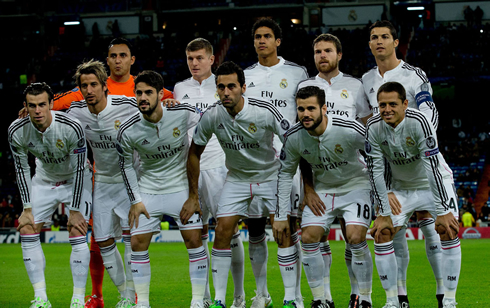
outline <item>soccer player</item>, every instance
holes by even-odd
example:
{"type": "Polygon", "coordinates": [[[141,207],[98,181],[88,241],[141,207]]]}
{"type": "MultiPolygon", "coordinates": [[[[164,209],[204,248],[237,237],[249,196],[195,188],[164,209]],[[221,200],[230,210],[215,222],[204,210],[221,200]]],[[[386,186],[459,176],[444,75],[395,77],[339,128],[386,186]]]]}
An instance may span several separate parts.
{"type": "MultiPolygon", "coordinates": [[[[198,38],[191,41],[186,48],[187,64],[192,77],[176,84],[174,90],[174,97],[181,102],[189,104],[204,111],[217,100],[215,77],[211,70],[214,61],[213,48],[210,42],[203,38],[198,38]]],[[[203,225],[202,238],[203,244],[209,259],[208,242],[208,222],[211,217],[216,217],[216,212],[221,191],[224,185],[227,171],[225,164],[225,155],[216,137],[212,136],[201,157],[200,166],[200,176],[198,189],[203,216],[203,225]]],[[[245,308],[244,275],[244,248],[237,225],[230,245],[232,252],[232,263],[231,270],[234,282],[234,301],[231,308],[245,308]]],[[[212,304],[209,286],[209,271],[208,273],[204,303],[206,308],[212,304]]]]}
{"type": "MultiPolygon", "coordinates": [[[[75,76],[76,81],[84,98],[84,101],[72,103],[67,113],[81,122],[85,130],[87,141],[92,150],[94,159],[95,176],[93,196],[93,224],[96,231],[94,237],[100,248],[104,265],[120,294],[121,299],[115,307],[129,307],[135,304],[135,292],[130,263],[131,255],[131,245],[128,218],[130,205],[117,159],[116,143],[117,133],[121,122],[138,111],[135,99],[124,96],[107,95],[107,74],[102,62],[91,60],[78,66],[75,76]],[[120,254],[116,246],[115,239],[119,239],[124,238],[125,248],[124,259],[126,263],[126,270],[120,254]]],[[[91,298],[91,302],[95,300],[91,298]]]]}
{"type": "MultiPolygon", "coordinates": [[[[258,98],[269,101],[292,123],[296,123],[296,115],[295,94],[298,83],[308,77],[307,73],[305,68],[278,56],[278,49],[281,44],[282,36],[282,31],[279,25],[271,19],[260,19],[253,25],[252,32],[254,47],[258,57],[258,62],[244,70],[247,87],[246,96],[258,98]]],[[[296,230],[299,205],[302,198],[300,186],[300,171],[297,172],[291,196],[291,217],[292,239],[286,246],[278,248],[278,261],[285,289],[284,301],[295,300],[297,305],[302,306],[302,300],[300,284],[301,278],[301,248],[296,230]]],[[[269,305],[269,293],[267,287],[267,265],[268,253],[265,229],[267,213],[262,213],[258,208],[262,206],[257,204],[261,200],[255,200],[251,206],[249,214],[249,253],[256,284],[257,294],[251,308],[261,308],[269,305]]],[[[283,145],[277,136],[274,140],[274,148],[278,154],[283,145]]]]}
{"type": "MultiPolygon", "coordinates": [[[[216,83],[220,101],[209,107],[202,117],[196,129],[190,149],[187,167],[190,191],[189,198],[186,203],[190,209],[199,207],[198,182],[200,167],[200,157],[213,134],[215,134],[226,156],[226,165],[229,171],[218,204],[217,216],[218,222],[215,232],[215,239],[212,251],[212,272],[215,291],[215,302],[211,308],[226,307],[225,302],[228,273],[231,267],[232,257],[230,245],[238,221],[243,217],[250,217],[250,204],[253,198],[261,199],[260,205],[264,207],[259,209],[273,220],[276,206],[277,174],[280,164],[276,157],[272,142],[274,134],[282,136],[290,126],[289,122],[271,103],[242,96],[246,89],[244,73],[241,68],[232,62],[224,62],[216,72],[216,83]]],[[[272,307],[272,301],[269,294],[262,302],[262,307],[272,307]]],[[[192,212],[183,211],[181,217],[185,222],[192,212]]],[[[249,232],[257,232],[257,225],[248,225],[249,232]]]]}
{"type": "MultiPolygon", "coordinates": [[[[362,87],[362,81],[339,71],[339,63],[342,58],[342,46],[340,40],[335,36],[331,34],[321,34],[313,41],[314,58],[315,64],[319,73],[314,77],[310,78],[299,83],[298,90],[308,86],[316,86],[324,90],[327,110],[328,114],[335,115],[355,120],[360,119],[364,125],[372,115],[369,103],[362,87]]],[[[331,306],[333,301],[330,289],[330,269],[332,261],[331,249],[327,240],[329,229],[320,242],[320,247],[325,265],[324,279],[325,295],[327,302],[331,306]]],[[[352,253],[350,248],[350,244],[346,240],[345,256],[345,260],[348,270],[351,286],[351,298],[349,304],[349,308],[359,306],[359,288],[352,267],[352,253]]],[[[304,203],[309,205],[315,214],[321,215],[316,210],[315,205],[318,204],[323,208],[325,207],[317,197],[316,192],[306,182],[304,187],[305,193],[305,199],[304,203]]],[[[344,235],[347,240],[345,232],[345,221],[339,217],[344,235]]]]}
{"type": "Polygon", "coordinates": [[[59,203],[65,203],[69,211],[68,228],[72,252],[69,260],[73,278],[73,295],[70,307],[83,308],[90,253],[86,242],[87,222],[89,217],[92,197],[91,174],[86,158],[86,144],[84,132],[80,122],[62,113],[51,111],[53,104],[53,94],[50,87],[44,83],[33,83],[24,90],[25,100],[24,105],[30,116],[14,121],[10,126],[8,132],[9,142],[14,158],[17,180],[24,208],[23,212],[19,219],[18,229],[21,235],[21,244],[25,266],[35,293],[31,308],[51,308],[47,295],[45,279],[45,258],[40,241],[40,233],[44,224],[49,222],[59,203]],[[31,181],[28,152],[36,156],[36,172],[31,181]]]}
{"type": "Polygon", "coordinates": [[[161,102],[163,95],[163,79],[160,74],[152,71],[144,71],[135,78],[135,94],[140,112],[124,121],[120,126],[117,141],[117,148],[120,158],[119,163],[130,201],[129,221],[131,229],[131,242],[132,246],[131,265],[136,292],[138,296],[138,307],[150,307],[149,298],[151,271],[148,250],[153,233],[160,233],[161,218],[165,214],[173,217],[178,224],[189,255],[189,268],[192,287],[192,297],[191,308],[202,308],[205,285],[208,270],[206,253],[201,240],[202,223],[199,214],[201,208],[192,209],[192,214],[189,220],[181,221],[179,215],[189,194],[186,177],[186,157],[189,139],[187,133],[189,129],[197,124],[200,114],[195,108],[185,104],[170,108],[164,108],[161,102]],[[133,166],[133,154],[135,150],[140,155],[140,176],[139,181],[133,166]]]}
{"type": "Polygon", "coordinates": [[[380,279],[387,295],[386,308],[399,307],[399,299],[397,295],[397,260],[394,255],[393,238],[407,223],[413,212],[418,210],[431,212],[435,220],[435,226],[441,240],[442,250],[442,273],[444,289],[443,308],[452,308],[456,306],[455,295],[459,278],[461,262],[461,250],[458,235],[459,230],[457,201],[451,172],[438,148],[437,138],[434,127],[424,114],[418,110],[409,108],[404,87],[398,82],[389,82],[382,85],[378,91],[379,114],[372,117],[367,123],[366,144],[365,149],[370,177],[376,203],[379,205],[379,213],[371,232],[375,240],[375,259],[380,279]],[[399,215],[393,215],[390,205],[384,176],[385,170],[385,159],[389,162],[393,182],[392,191],[403,206],[399,215]]]}
{"type": "MultiPolygon", "coordinates": [[[[439,115],[431,96],[432,92],[430,83],[425,73],[419,68],[414,67],[397,58],[395,50],[399,43],[396,30],[389,21],[377,21],[370,28],[370,39],[369,44],[371,51],[375,58],[377,66],[363,75],[362,79],[365,92],[373,109],[373,114],[378,114],[377,92],[380,86],[386,82],[392,81],[401,83],[405,87],[409,107],[422,111],[431,122],[435,129],[437,129],[439,115]]],[[[435,230],[433,217],[426,211],[417,211],[417,219],[425,238],[426,254],[433,270],[437,285],[436,296],[440,307],[442,304],[442,299],[444,291],[441,264],[442,251],[439,237],[435,230]]],[[[398,264],[398,289],[401,306],[409,307],[406,285],[406,278],[409,260],[408,244],[403,230],[395,235],[394,246],[398,264]]],[[[390,203],[395,209],[395,214],[400,213],[400,209],[403,205],[394,193],[389,194],[390,203]]]]}
{"type": "MultiPolygon", "coordinates": [[[[131,66],[135,63],[136,58],[133,54],[133,48],[131,43],[127,40],[123,38],[114,38],[110,43],[108,47],[108,55],[106,61],[110,71],[110,75],[107,79],[108,94],[115,95],[124,95],[130,97],[134,97],[134,78],[130,72],[131,66]]],[[[56,94],[54,98],[54,110],[64,110],[69,108],[72,102],[76,101],[80,101],[84,99],[79,87],[77,87],[65,93],[56,94]]],[[[172,92],[164,88],[164,99],[173,98],[172,92]]]]}
{"type": "Polygon", "coordinates": [[[372,276],[372,259],[366,240],[366,234],[371,221],[371,208],[369,179],[365,171],[364,161],[359,159],[359,150],[364,148],[365,128],[355,120],[328,114],[324,89],[314,86],[307,86],[299,90],[296,95],[299,122],[286,133],[286,140],[280,156],[281,166],[278,177],[278,194],[279,202],[273,227],[274,236],[279,243],[290,232],[287,217],[292,180],[296,172],[301,158],[305,159],[312,169],[316,192],[323,203],[329,205],[321,216],[316,216],[308,206],[304,209],[302,219],[303,266],[314,298],[311,307],[334,307],[326,298],[324,283],[324,262],[320,247],[320,240],[339,214],[346,220],[346,241],[350,243],[353,256],[351,268],[359,285],[360,307],[366,308],[371,306],[372,276]]]}

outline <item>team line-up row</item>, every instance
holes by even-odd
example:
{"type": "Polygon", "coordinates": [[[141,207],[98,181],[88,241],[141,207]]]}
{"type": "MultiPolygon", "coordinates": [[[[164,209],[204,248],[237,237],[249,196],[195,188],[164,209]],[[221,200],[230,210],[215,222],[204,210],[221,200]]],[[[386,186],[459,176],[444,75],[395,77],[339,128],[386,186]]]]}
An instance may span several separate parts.
{"type": "Polygon", "coordinates": [[[378,214],[371,231],[375,241],[375,262],[387,299],[384,308],[409,307],[406,289],[408,248],[403,229],[415,211],[425,237],[427,254],[436,279],[436,296],[439,307],[454,307],[461,262],[456,203],[452,174],[439,150],[436,133],[438,114],[431,97],[432,89],[424,72],[396,58],[397,34],[391,23],[384,21],[372,24],[369,44],[378,65],[359,80],[339,71],[338,64],[342,57],[342,45],[334,35],[319,35],[312,44],[318,75],[309,79],[304,68],[276,55],[281,39],[281,28],[271,19],[260,19],[251,29],[259,62],[244,70],[232,62],[224,62],[213,75],[211,67],[214,62],[212,45],[202,37],[191,41],[186,48],[187,63],[192,77],[176,84],[173,94],[164,89],[161,74],[146,70],[134,78],[128,72],[135,59],[131,54],[131,44],[122,38],[114,39],[108,47],[109,77],[102,62],[92,60],[79,64],[75,76],[78,89],[56,96],[45,83],[30,84],[25,91],[25,111],[30,116],[14,121],[9,128],[9,142],[14,156],[18,184],[24,206],[19,222],[24,263],[35,292],[31,307],[50,307],[44,276],[44,261],[39,232],[61,202],[69,209],[68,227],[72,249],[70,260],[74,289],[70,307],[103,307],[101,281],[93,281],[93,295],[85,304],[84,299],[90,254],[85,238],[91,213],[93,218],[93,246],[99,247],[103,262],[90,268],[104,267],[122,296],[116,307],[149,307],[151,271],[148,249],[153,234],[159,232],[162,214],[172,216],[178,224],[188,252],[192,294],[190,307],[226,307],[225,299],[229,270],[234,278],[234,298],[231,308],[246,307],[244,287],[244,254],[237,223],[247,216],[250,235],[249,252],[257,290],[251,308],[273,307],[267,287],[267,245],[265,239],[266,217],[270,218],[278,247],[278,260],[284,287],[283,307],[304,307],[300,286],[302,263],[312,294],[311,307],[334,307],[330,287],[330,249],[325,234],[337,216],[345,228],[347,264],[352,287],[349,307],[373,307],[371,299],[373,263],[365,237],[371,222],[371,206],[375,203],[378,214]],[[216,235],[211,253],[207,250],[208,222],[211,217],[217,218],[216,235]],[[31,179],[27,157],[30,151],[36,158],[36,175],[31,179]],[[95,171],[93,188],[91,167],[86,160],[87,144],[91,146],[95,171]],[[115,239],[123,237],[125,243],[124,262],[116,247],[115,239]],[[212,300],[209,285],[210,262],[215,294],[212,300]],[[300,220],[302,235],[299,241],[296,226],[300,220]],[[69,107],[65,113],[54,110],[69,107]]]}

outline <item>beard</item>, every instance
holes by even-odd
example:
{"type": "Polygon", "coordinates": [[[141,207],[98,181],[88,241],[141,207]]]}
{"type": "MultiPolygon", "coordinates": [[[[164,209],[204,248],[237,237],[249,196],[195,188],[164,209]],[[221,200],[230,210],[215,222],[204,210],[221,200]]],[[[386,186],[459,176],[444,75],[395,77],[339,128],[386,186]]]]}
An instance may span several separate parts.
{"type": "Polygon", "coordinates": [[[320,73],[327,74],[337,69],[338,67],[338,61],[334,62],[336,63],[329,62],[327,67],[322,67],[320,64],[322,63],[316,65],[317,67],[317,69],[320,73]]]}
{"type": "Polygon", "coordinates": [[[306,130],[311,131],[315,130],[322,122],[323,118],[324,117],[320,114],[319,118],[313,119],[313,123],[310,127],[306,127],[303,123],[303,120],[301,121],[303,126],[306,130]]]}
{"type": "Polygon", "coordinates": [[[154,112],[157,107],[158,103],[158,98],[157,98],[155,103],[152,108],[152,106],[150,102],[149,101],[149,106],[147,110],[141,110],[141,108],[139,108],[139,109],[141,113],[146,115],[149,116],[154,112]]]}

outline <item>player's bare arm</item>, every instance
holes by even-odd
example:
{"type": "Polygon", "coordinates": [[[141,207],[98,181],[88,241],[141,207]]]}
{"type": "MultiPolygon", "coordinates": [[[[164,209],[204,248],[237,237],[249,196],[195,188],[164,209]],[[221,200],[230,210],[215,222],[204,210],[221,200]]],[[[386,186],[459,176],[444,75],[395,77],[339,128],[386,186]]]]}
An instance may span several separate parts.
{"type": "Polygon", "coordinates": [[[189,151],[187,163],[187,174],[189,186],[189,197],[186,201],[183,206],[180,214],[180,218],[183,224],[186,224],[192,215],[198,211],[201,216],[202,213],[199,202],[198,189],[198,183],[200,171],[200,158],[206,146],[197,145],[192,141],[189,151]]]}
{"type": "Polygon", "coordinates": [[[393,239],[393,238],[395,234],[395,230],[390,216],[378,216],[374,222],[374,224],[371,230],[371,236],[373,236],[376,242],[376,243],[380,243],[387,242],[393,239]]]}
{"type": "Polygon", "coordinates": [[[457,220],[452,213],[448,213],[448,214],[440,216],[437,216],[435,223],[435,227],[437,232],[441,235],[441,240],[450,240],[454,239],[458,236],[459,228],[459,224],[457,220]]]}
{"type": "Polygon", "coordinates": [[[284,221],[274,221],[273,224],[273,235],[278,245],[282,245],[286,243],[289,240],[290,236],[289,216],[288,215],[288,220],[284,221]]]}

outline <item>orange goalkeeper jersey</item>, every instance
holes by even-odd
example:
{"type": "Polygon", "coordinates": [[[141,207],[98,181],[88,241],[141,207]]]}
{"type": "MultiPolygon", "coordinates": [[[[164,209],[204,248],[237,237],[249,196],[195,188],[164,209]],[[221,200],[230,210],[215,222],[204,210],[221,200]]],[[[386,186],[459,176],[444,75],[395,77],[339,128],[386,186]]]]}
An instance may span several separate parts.
{"type": "MultiPolygon", "coordinates": [[[[79,88],[77,87],[70,91],[62,93],[54,94],[54,103],[53,110],[61,110],[68,109],[73,101],[79,101],[84,100],[83,96],[79,88]]],[[[134,97],[134,77],[131,75],[127,82],[116,82],[109,77],[107,80],[107,85],[110,95],[124,95],[130,97],[134,97]]],[[[170,91],[164,88],[164,95],[163,99],[173,98],[173,93],[170,91]]]]}

